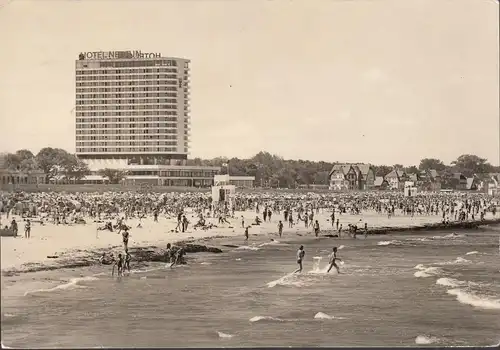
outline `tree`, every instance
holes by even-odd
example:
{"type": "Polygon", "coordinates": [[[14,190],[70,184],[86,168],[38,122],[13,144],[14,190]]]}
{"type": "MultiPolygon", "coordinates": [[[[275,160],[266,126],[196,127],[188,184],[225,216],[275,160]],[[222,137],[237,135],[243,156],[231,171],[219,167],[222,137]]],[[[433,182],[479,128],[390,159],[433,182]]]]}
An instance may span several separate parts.
{"type": "Polygon", "coordinates": [[[39,166],[44,172],[49,180],[54,178],[60,175],[63,175],[65,167],[69,164],[74,160],[70,154],[63,149],[46,147],[40,150],[36,156],[36,160],[39,166]]]}
{"type": "Polygon", "coordinates": [[[392,168],[396,170],[403,170],[404,168],[404,166],[400,164],[394,164],[392,168]]]}
{"type": "Polygon", "coordinates": [[[456,172],[460,172],[467,176],[471,176],[475,174],[487,173],[492,171],[495,168],[489,164],[485,158],[482,158],[475,155],[465,154],[460,156],[454,161],[452,163],[456,172]]]}
{"type": "Polygon", "coordinates": [[[111,184],[119,184],[126,177],[127,173],[127,172],[122,170],[116,169],[105,168],[100,170],[99,173],[101,176],[106,177],[111,184]]]}
{"type": "Polygon", "coordinates": [[[415,174],[419,173],[419,169],[415,166],[414,165],[404,168],[405,173],[410,174],[415,174]]]}
{"type": "Polygon", "coordinates": [[[419,165],[419,169],[423,171],[432,170],[441,171],[445,170],[446,166],[441,160],[433,158],[425,158],[421,160],[419,165]]]}
{"type": "Polygon", "coordinates": [[[64,165],[63,172],[68,180],[72,180],[72,179],[76,181],[81,179],[87,175],[91,173],[89,168],[87,164],[74,156],[70,155],[64,165]]]}
{"type": "Polygon", "coordinates": [[[392,168],[388,166],[384,165],[379,165],[381,166],[374,166],[374,171],[376,176],[382,176],[382,177],[386,175],[392,171],[392,168]]]}

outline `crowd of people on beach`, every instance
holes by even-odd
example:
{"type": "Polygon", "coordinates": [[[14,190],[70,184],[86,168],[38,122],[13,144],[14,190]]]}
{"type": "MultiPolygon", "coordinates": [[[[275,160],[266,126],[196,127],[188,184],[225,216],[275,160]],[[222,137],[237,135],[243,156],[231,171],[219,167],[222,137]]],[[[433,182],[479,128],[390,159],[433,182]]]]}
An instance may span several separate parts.
{"type": "MultiPolygon", "coordinates": [[[[285,223],[289,229],[301,223],[317,237],[321,230],[318,213],[327,214],[327,231],[335,231],[335,236],[340,238],[346,233],[353,238],[361,231],[366,235],[368,231],[368,223],[348,224],[346,232],[341,222],[342,214],[359,215],[369,211],[391,218],[395,216],[439,216],[444,224],[455,221],[484,220],[486,213],[497,214],[498,199],[481,193],[431,193],[408,197],[395,192],[333,193],[278,193],[274,192],[236,193],[230,202],[220,203],[212,202],[210,193],[203,192],[181,193],[156,193],[118,192],[98,193],[11,192],[0,194],[0,229],[12,231],[14,236],[18,235],[19,225],[13,215],[19,216],[24,223],[25,238],[29,239],[31,235],[32,225],[85,225],[92,222],[98,225],[97,231],[107,231],[116,232],[121,235],[124,253],[115,258],[103,255],[100,263],[116,265],[119,274],[130,269],[131,258],[128,245],[131,227],[125,223],[131,218],[138,219],[137,228],[142,228],[141,219],[152,218],[156,223],[161,217],[177,220],[177,225],[173,231],[186,233],[191,225],[194,230],[216,230],[218,226],[231,225],[239,220],[244,231],[245,240],[249,240],[249,228],[275,221],[278,235],[283,236],[285,223]],[[239,218],[235,213],[255,211],[255,219],[248,226],[243,215],[239,218]],[[188,219],[189,215],[197,221],[193,226],[188,219]]],[[[176,254],[170,258],[173,264],[181,263],[183,254],[181,249],[176,249],[176,254]]]]}

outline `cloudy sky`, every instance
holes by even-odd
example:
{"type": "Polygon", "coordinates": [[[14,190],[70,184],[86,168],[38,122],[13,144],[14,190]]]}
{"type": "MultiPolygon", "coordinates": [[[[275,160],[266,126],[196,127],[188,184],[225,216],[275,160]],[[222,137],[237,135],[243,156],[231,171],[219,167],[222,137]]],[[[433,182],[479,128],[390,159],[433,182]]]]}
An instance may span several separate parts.
{"type": "Polygon", "coordinates": [[[191,157],[237,156],[248,157],[263,149],[287,158],[333,161],[358,161],[379,164],[414,164],[424,157],[436,157],[448,162],[465,153],[477,154],[499,165],[499,83],[498,2],[493,0],[386,0],[246,1],[92,0],[0,0],[0,31],[2,35],[2,51],[0,58],[0,152],[30,147],[35,152],[45,146],[60,147],[75,152],[75,124],[73,111],[75,94],[74,61],[81,51],[140,50],[191,59],[192,123],[191,157]]]}

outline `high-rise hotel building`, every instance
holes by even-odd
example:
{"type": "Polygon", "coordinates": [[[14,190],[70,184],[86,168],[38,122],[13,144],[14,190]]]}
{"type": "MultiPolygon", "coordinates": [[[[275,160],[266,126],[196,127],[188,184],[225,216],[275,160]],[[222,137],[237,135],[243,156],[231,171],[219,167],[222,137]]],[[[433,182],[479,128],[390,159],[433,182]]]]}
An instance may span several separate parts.
{"type": "Polygon", "coordinates": [[[110,52],[82,52],[76,62],[76,154],[83,159],[127,159],[133,162],[171,164],[175,161],[187,159],[189,149],[189,60],[180,58],[163,57],[156,53],[143,53],[139,51],[114,51],[110,52]]]}
{"type": "Polygon", "coordinates": [[[165,57],[158,53],[144,53],[140,51],[113,51],[109,52],[81,52],[76,63],[76,155],[86,162],[94,172],[106,168],[123,169],[128,171],[132,180],[148,180],[151,184],[174,185],[203,186],[213,182],[213,176],[220,168],[194,167],[187,167],[186,162],[189,151],[190,112],[189,107],[189,88],[190,76],[189,59],[165,57]]]}

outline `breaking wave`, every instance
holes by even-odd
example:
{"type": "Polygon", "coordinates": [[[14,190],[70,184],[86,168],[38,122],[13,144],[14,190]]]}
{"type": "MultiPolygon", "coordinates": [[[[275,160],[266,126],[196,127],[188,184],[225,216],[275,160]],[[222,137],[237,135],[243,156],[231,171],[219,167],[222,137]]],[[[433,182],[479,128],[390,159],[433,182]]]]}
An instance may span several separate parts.
{"type": "Polygon", "coordinates": [[[55,286],[55,287],[47,289],[39,289],[31,291],[24,292],[24,296],[32,295],[33,294],[44,293],[55,292],[53,291],[63,290],[75,288],[82,288],[84,287],[77,284],[84,281],[94,281],[99,279],[96,277],[90,276],[86,276],[88,277],[83,277],[73,278],[71,279],[67,282],[63,284],[55,286]]]}
{"type": "Polygon", "coordinates": [[[500,299],[492,299],[484,296],[480,296],[464,291],[460,289],[451,289],[447,291],[447,293],[456,297],[457,301],[463,304],[469,305],[478,308],[483,309],[496,310],[500,310],[500,299]]]}
{"type": "Polygon", "coordinates": [[[271,322],[284,322],[285,320],[278,318],[267,316],[254,316],[256,317],[252,317],[249,321],[253,323],[254,322],[260,322],[264,321],[271,322]]]}
{"type": "Polygon", "coordinates": [[[440,273],[441,271],[442,270],[437,267],[426,267],[422,264],[415,265],[415,269],[420,270],[414,273],[414,277],[419,277],[424,278],[434,276],[440,273]]]}
{"type": "Polygon", "coordinates": [[[344,319],[346,318],[342,317],[331,316],[327,314],[322,312],[319,312],[315,314],[314,319],[328,320],[337,319],[344,319]]]}
{"type": "Polygon", "coordinates": [[[224,339],[229,339],[233,337],[233,335],[225,333],[218,331],[217,330],[217,335],[218,333],[219,338],[224,339]]]}
{"type": "Polygon", "coordinates": [[[423,345],[432,344],[438,342],[439,340],[438,338],[426,336],[424,335],[420,335],[416,337],[415,342],[416,344],[423,345]]]}
{"type": "Polygon", "coordinates": [[[382,246],[394,245],[398,245],[402,242],[397,240],[396,240],[393,240],[389,241],[379,241],[377,244],[377,245],[382,246]]]}

